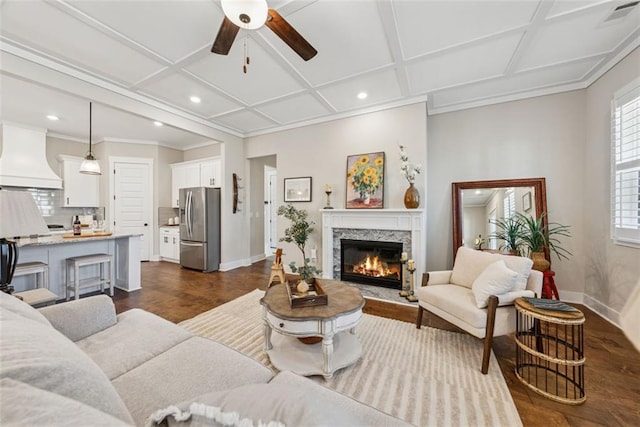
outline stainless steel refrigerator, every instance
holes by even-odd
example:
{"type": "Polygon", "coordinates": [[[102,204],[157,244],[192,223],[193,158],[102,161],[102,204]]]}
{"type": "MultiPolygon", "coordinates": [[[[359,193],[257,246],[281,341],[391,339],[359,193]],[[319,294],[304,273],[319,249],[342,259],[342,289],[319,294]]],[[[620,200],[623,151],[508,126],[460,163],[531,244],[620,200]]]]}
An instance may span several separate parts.
{"type": "Polygon", "coordinates": [[[180,238],[180,263],[182,267],[208,272],[219,270],[221,241],[220,226],[220,207],[221,201],[220,188],[196,187],[194,188],[184,188],[179,190],[180,238]]]}

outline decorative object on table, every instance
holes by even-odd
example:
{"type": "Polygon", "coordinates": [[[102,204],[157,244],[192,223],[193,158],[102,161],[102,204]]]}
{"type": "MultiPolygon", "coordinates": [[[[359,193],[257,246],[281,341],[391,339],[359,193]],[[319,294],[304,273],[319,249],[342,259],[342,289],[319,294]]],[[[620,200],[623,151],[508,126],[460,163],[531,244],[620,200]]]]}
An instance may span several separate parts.
{"type": "Polygon", "coordinates": [[[422,166],[419,164],[413,164],[409,162],[409,158],[405,151],[405,147],[401,144],[400,147],[401,171],[409,184],[409,187],[406,191],[404,197],[404,204],[407,209],[414,209],[419,207],[420,203],[420,193],[414,185],[416,177],[421,172],[422,166]]]}
{"type": "Polygon", "coordinates": [[[279,241],[283,241],[289,243],[294,243],[302,253],[303,261],[303,266],[297,267],[294,260],[289,265],[293,273],[299,273],[301,280],[310,281],[316,275],[322,272],[314,266],[309,264],[311,260],[305,256],[305,247],[310,235],[313,231],[314,222],[307,219],[308,214],[305,210],[297,209],[290,204],[278,207],[277,215],[282,216],[291,221],[291,226],[285,229],[285,237],[280,238],[279,241]]]}
{"type": "Polygon", "coordinates": [[[101,175],[101,171],[100,166],[98,162],[95,158],[92,152],[92,104],[90,101],[89,106],[89,150],[81,164],[79,172],[84,174],[95,175],[101,175]]]}
{"type": "Polygon", "coordinates": [[[105,231],[99,232],[101,231],[95,231],[91,232],[81,233],[80,235],[76,235],[71,233],[62,235],[63,239],[74,238],[81,238],[100,237],[104,237],[111,236],[112,232],[105,231]]]}
{"type": "Polygon", "coordinates": [[[409,292],[406,288],[406,282],[407,275],[405,274],[405,270],[408,259],[408,255],[407,252],[402,252],[400,261],[402,265],[401,270],[402,270],[401,275],[401,290],[398,294],[402,297],[406,297],[409,296],[409,292]]]}
{"type": "Polygon", "coordinates": [[[268,287],[273,284],[275,278],[279,278],[279,283],[285,283],[285,278],[284,271],[282,263],[282,259],[283,251],[281,248],[277,248],[275,253],[275,257],[274,262],[271,268],[271,272],[269,280],[268,287]]]}
{"type": "Polygon", "coordinates": [[[11,294],[15,290],[11,284],[19,256],[19,252],[16,242],[8,240],[10,238],[43,234],[48,234],[49,231],[35,202],[31,193],[24,191],[14,191],[0,190],[0,291],[11,294]]]}
{"type": "Polygon", "coordinates": [[[332,187],[330,184],[326,184],[325,187],[325,192],[327,196],[327,200],[326,205],[324,208],[325,209],[333,209],[330,202],[330,196],[332,192],[332,187]]]}
{"type": "Polygon", "coordinates": [[[576,405],[586,402],[584,378],[584,367],[585,361],[583,328],[585,317],[581,311],[562,302],[535,298],[519,298],[515,300],[516,316],[516,376],[521,382],[535,392],[560,403],[576,405]]]}
{"type": "Polygon", "coordinates": [[[73,235],[75,236],[79,236],[82,234],[81,231],[81,223],[77,214],[73,223],[73,235]]]}
{"type": "Polygon", "coordinates": [[[346,208],[365,209],[382,209],[384,206],[384,172],[385,156],[384,152],[371,153],[356,155],[351,155],[347,157],[347,169],[346,208]]]}
{"type": "Polygon", "coordinates": [[[411,259],[407,261],[407,270],[409,273],[409,289],[408,293],[409,295],[405,298],[410,302],[417,302],[418,298],[414,295],[414,273],[416,269],[414,260],[411,259]]]}
{"type": "Polygon", "coordinates": [[[475,249],[480,250],[482,250],[482,246],[485,242],[485,239],[481,237],[483,236],[480,233],[477,238],[474,239],[474,245],[475,249]]]}
{"type": "Polygon", "coordinates": [[[305,281],[299,282],[296,280],[289,280],[286,284],[287,291],[290,303],[292,308],[316,306],[328,304],[328,297],[327,295],[317,280],[313,279],[313,283],[309,283],[305,281]],[[305,287],[301,289],[302,285],[305,287]]]}
{"type": "Polygon", "coordinates": [[[312,199],[312,177],[298,177],[296,178],[284,178],[284,202],[310,202],[312,199]]]}

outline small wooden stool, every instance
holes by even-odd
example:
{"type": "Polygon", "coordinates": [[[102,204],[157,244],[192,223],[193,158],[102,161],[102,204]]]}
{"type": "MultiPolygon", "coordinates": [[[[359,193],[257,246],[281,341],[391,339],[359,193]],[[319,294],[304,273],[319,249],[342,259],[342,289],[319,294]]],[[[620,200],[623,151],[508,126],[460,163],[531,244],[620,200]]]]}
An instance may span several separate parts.
{"type": "Polygon", "coordinates": [[[275,258],[273,266],[272,265],[268,286],[269,287],[274,283],[274,279],[277,278],[279,279],[279,283],[285,283],[285,276],[282,264],[282,249],[278,248],[275,253],[275,258]]]}
{"type": "Polygon", "coordinates": [[[97,285],[100,285],[101,290],[104,294],[106,284],[110,290],[110,297],[114,295],[113,287],[114,283],[114,266],[112,260],[112,256],[107,254],[93,254],[91,255],[72,257],[66,259],[66,272],[65,297],[67,301],[70,299],[70,291],[74,291],[74,298],[79,300],[79,289],[97,285]],[[92,265],[99,265],[99,276],[91,278],[80,280],[80,268],[92,265]],[[105,278],[105,265],[107,265],[109,272],[109,277],[105,278]]]}
{"type": "Polygon", "coordinates": [[[557,288],[555,284],[554,278],[555,272],[551,271],[552,270],[548,270],[543,272],[543,285],[541,293],[541,298],[552,299],[555,297],[555,299],[560,300],[559,294],[557,288]]]}

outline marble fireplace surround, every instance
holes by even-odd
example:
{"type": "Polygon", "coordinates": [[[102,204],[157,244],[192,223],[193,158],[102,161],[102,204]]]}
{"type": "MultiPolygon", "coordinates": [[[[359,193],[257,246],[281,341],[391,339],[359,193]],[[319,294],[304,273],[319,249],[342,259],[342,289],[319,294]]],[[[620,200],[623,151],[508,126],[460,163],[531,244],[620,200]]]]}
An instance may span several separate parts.
{"type": "Polygon", "coordinates": [[[417,286],[425,269],[426,259],[426,215],[423,209],[408,210],[404,209],[379,209],[373,210],[351,209],[334,209],[330,210],[322,210],[322,277],[329,279],[339,278],[340,258],[340,238],[352,239],[402,241],[405,246],[404,251],[408,252],[409,258],[414,260],[416,265],[415,279],[417,286]]]}

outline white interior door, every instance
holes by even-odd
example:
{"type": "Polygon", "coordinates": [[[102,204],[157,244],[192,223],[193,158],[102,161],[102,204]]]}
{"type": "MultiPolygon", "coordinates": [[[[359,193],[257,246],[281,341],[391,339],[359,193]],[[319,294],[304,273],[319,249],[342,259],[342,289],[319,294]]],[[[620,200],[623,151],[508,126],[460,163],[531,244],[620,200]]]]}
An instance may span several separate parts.
{"type": "Polygon", "coordinates": [[[150,175],[153,165],[141,158],[141,162],[131,161],[115,161],[113,165],[113,227],[115,233],[140,234],[141,261],[146,261],[150,259],[152,239],[152,224],[151,195],[153,191],[150,175]]]}
{"type": "Polygon", "coordinates": [[[277,170],[274,168],[269,166],[265,166],[265,176],[264,181],[265,185],[264,192],[264,198],[265,238],[265,255],[269,256],[274,252],[278,242],[277,233],[277,170]]]}

